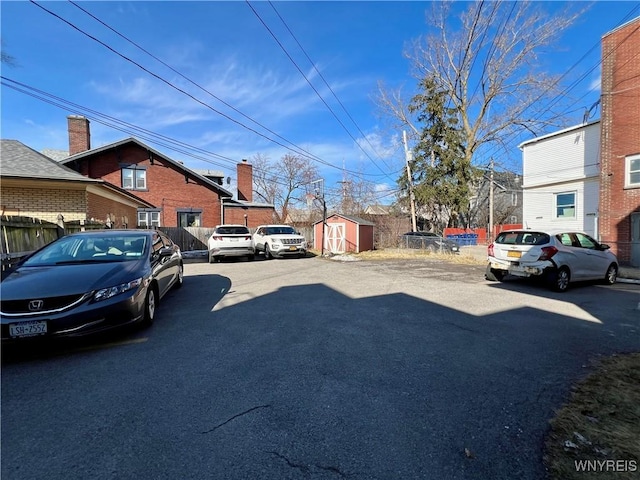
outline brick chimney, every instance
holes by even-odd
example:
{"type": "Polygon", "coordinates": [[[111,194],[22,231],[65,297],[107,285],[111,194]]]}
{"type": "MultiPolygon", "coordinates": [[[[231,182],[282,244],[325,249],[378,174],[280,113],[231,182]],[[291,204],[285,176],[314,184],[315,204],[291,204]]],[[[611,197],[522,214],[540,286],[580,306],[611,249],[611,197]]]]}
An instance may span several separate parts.
{"type": "Polygon", "coordinates": [[[242,162],[237,164],[237,178],[238,200],[252,202],[252,191],[253,187],[252,174],[252,165],[248,163],[246,159],[243,159],[242,162]]]}
{"type": "Polygon", "coordinates": [[[70,156],[89,150],[90,150],[90,135],[89,120],[83,116],[75,115],[68,116],[69,154],[70,156]]]}

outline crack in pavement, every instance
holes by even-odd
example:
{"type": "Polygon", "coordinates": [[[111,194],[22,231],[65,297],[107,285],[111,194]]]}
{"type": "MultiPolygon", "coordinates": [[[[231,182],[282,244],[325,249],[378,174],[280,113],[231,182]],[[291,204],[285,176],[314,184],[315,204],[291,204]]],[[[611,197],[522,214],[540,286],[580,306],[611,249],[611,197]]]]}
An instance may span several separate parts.
{"type": "Polygon", "coordinates": [[[217,425],[211,429],[201,432],[201,434],[207,434],[212,432],[232,421],[239,417],[243,416],[249,413],[258,409],[269,408],[272,406],[268,404],[263,405],[259,405],[251,408],[243,412],[237,414],[231,417],[225,421],[217,425]]]}
{"type": "Polygon", "coordinates": [[[299,469],[304,475],[311,474],[311,468],[309,467],[314,467],[319,470],[329,471],[338,475],[342,478],[348,478],[348,475],[343,472],[338,468],[334,466],[327,466],[316,464],[311,464],[311,465],[293,462],[288,458],[284,455],[276,451],[264,451],[285,461],[289,467],[299,469]]]}

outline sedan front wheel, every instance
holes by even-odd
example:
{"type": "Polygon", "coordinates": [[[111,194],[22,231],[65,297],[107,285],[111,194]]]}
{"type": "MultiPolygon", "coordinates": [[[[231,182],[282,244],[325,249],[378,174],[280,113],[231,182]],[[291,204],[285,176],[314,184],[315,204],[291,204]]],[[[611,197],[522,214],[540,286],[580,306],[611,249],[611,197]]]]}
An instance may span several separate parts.
{"type": "Polygon", "coordinates": [[[145,301],[144,315],[142,323],[143,327],[148,327],[152,325],[155,318],[155,314],[157,306],[157,298],[155,289],[152,284],[148,289],[145,301]]]}

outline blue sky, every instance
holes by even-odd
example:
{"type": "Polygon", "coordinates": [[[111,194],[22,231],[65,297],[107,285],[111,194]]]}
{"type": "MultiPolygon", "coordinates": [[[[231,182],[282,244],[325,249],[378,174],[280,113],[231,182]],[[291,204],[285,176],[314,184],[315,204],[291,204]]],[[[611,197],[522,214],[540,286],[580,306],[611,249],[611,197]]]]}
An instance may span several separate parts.
{"type": "MultiPolygon", "coordinates": [[[[405,165],[400,131],[391,131],[374,104],[378,82],[414,93],[416,83],[403,52],[406,43],[426,33],[425,12],[431,2],[332,2],[261,1],[137,2],[39,2],[52,14],[27,1],[1,1],[2,50],[15,59],[15,65],[2,64],[1,113],[1,138],[18,140],[35,149],[68,149],[66,115],[78,113],[103,119],[90,122],[93,148],[133,136],[192,168],[220,170],[234,178],[236,162],[259,153],[276,160],[291,151],[307,152],[314,158],[328,191],[338,191],[344,169],[375,185],[384,204],[393,199],[388,193],[405,165]],[[165,137],[159,142],[145,137],[130,126],[165,137]],[[33,97],[34,89],[42,91],[48,100],[63,108],[33,97]],[[125,39],[129,39],[157,58],[151,57],[125,39]],[[18,81],[25,93],[14,90],[18,81]]],[[[570,9],[591,8],[561,37],[557,45],[540,56],[541,68],[552,73],[563,73],[573,66],[562,82],[575,102],[568,126],[581,123],[584,111],[599,98],[600,38],[607,32],[640,14],[640,2],[619,1],[569,2],[570,9]]],[[[520,168],[519,143],[532,137],[526,130],[520,138],[512,139],[506,163],[516,170],[520,168]]],[[[567,6],[566,2],[539,2],[539,6],[552,12],[567,6]]],[[[467,2],[457,2],[454,9],[466,8],[467,2]]]]}

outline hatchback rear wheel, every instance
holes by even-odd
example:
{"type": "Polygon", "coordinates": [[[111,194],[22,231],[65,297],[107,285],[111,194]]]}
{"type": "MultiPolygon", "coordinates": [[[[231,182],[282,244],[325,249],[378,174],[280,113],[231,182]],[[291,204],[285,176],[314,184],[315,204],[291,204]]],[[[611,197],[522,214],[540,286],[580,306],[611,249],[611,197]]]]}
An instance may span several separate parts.
{"type": "Polygon", "coordinates": [[[491,268],[491,265],[487,265],[486,273],[485,274],[485,278],[490,281],[497,281],[502,282],[506,276],[506,272],[502,270],[496,269],[491,268]]]}
{"type": "Polygon", "coordinates": [[[606,274],[605,273],[604,283],[608,285],[613,285],[616,281],[617,279],[618,269],[616,265],[612,263],[608,268],[606,274]]]}
{"type": "Polygon", "coordinates": [[[564,292],[568,289],[571,277],[570,272],[568,268],[564,266],[558,269],[550,271],[547,278],[550,286],[552,289],[558,292],[564,292]]]}

